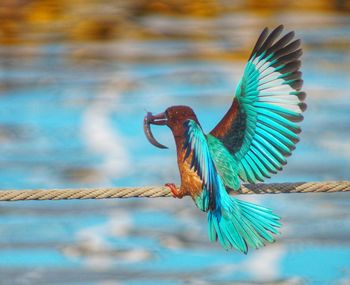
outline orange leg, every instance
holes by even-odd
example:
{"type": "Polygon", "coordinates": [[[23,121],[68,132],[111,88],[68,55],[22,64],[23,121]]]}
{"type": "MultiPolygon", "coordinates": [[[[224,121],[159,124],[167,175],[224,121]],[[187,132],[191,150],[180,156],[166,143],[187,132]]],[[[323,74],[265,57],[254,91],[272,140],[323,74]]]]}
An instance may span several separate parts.
{"type": "Polygon", "coordinates": [[[168,187],[173,195],[174,198],[180,198],[180,199],[184,196],[182,195],[181,195],[179,191],[176,187],[174,183],[166,183],[165,186],[168,187]]]}

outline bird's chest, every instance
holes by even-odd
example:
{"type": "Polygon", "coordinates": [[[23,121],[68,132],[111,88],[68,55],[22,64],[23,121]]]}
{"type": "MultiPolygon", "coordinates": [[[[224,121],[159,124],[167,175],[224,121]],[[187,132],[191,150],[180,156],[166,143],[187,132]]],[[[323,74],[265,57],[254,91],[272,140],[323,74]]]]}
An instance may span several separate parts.
{"type": "Polygon", "coordinates": [[[198,175],[196,171],[195,171],[190,167],[190,163],[192,159],[192,153],[184,162],[184,157],[185,153],[184,152],[180,152],[177,157],[178,161],[179,168],[181,180],[181,190],[186,196],[186,194],[192,196],[192,198],[194,198],[199,195],[200,195],[203,189],[203,184],[201,179],[198,175]]]}

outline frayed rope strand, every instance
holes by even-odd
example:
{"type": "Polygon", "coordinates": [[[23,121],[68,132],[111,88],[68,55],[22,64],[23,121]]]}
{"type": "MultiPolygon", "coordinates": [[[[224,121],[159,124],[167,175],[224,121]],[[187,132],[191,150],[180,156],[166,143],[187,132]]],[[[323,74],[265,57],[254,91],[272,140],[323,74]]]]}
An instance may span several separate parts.
{"type": "MultiPolygon", "coordinates": [[[[0,190],[0,201],[42,200],[56,200],[79,199],[104,199],[123,198],[146,197],[150,198],[163,197],[171,197],[172,195],[167,187],[163,186],[149,186],[147,187],[126,187],[104,188],[55,189],[20,190],[0,190]]],[[[238,192],[231,192],[231,194],[268,194],[291,193],[329,193],[350,191],[350,181],[336,181],[332,182],[308,182],[286,183],[274,183],[266,184],[262,183],[254,184],[243,184],[238,192]]]]}

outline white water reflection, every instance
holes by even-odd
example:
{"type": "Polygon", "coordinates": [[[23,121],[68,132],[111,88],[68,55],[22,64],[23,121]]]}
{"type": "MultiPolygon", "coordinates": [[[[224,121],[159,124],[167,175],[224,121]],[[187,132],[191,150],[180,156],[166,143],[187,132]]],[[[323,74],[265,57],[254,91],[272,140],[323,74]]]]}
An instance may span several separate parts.
{"type": "Polygon", "coordinates": [[[108,84],[108,79],[106,86],[101,87],[102,90],[97,90],[98,92],[83,112],[82,117],[81,130],[83,138],[88,150],[97,154],[103,161],[96,166],[99,172],[99,178],[98,182],[107,185],[112,185],[112,178],[118,178],[122,177],[130,172],[132,168],[127,146],[128,142],[116,127],[112,125],[110,117],[112,113],[120,113],[124,111],[120,103],[121,98],[124,87],[128,82],[123,75],[117,73],[113,75],[119,79],[112,84],[108,84]]]}

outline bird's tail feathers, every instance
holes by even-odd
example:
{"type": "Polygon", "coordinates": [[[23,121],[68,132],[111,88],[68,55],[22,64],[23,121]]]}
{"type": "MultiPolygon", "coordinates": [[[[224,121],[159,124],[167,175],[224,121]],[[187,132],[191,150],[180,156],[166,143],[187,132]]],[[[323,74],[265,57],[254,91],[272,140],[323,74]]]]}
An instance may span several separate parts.
{"type": "Polygon", "coordinates": [[[219,240],[222,246],[227,250],[234,248],[246,254],[248,251],[248,247],[258,248],[264,246],[264,241],[274,242],[274,238],[271,234],[279,234],[277,228],[280,228],[279,217],[272,213],[270,209],[248,202],[239,200],[228,195],[225,190],[222,196],[221,204],[213,211],[208,211],[208,228],[209,240],[214,241],[219,240]]]}

